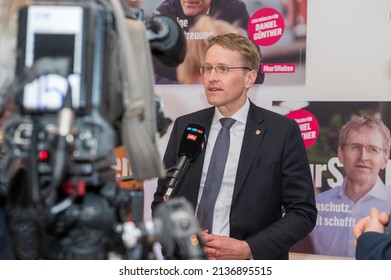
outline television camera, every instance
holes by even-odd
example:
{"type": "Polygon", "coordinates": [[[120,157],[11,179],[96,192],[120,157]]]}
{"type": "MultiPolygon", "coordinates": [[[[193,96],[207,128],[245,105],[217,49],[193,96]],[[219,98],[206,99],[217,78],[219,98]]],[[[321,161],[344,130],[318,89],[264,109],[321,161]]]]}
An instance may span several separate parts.
{"type": "Polygon", "coordinates": [[[13,99],[16,109],[3,128],[3,155],[0,172],[0,190],[7,198],[7,216],[14,247],[19,259],[106,259],[111,252],[125,259],[151,258],[151,240],[159,241],[172,258],[203,258],[197,223],[187,202],[181,199],[162,205],[156,217],[152,221],[131,223],[129,219],[142,198],[137,191],[120,188],[116,181],[114,167],[115,161],[114,148],[120,144],[125,146],[135,180],[166,176],[155,143],[155,132],[164,133],[167,120],[157,107],[158,101],[153,88],[153,74],[151,54],[163,61],[183,61],[185,50],[183,33],[175,21],[165,16],[144,19],[141,11],[130,8],[118,0],[64,0],[60,1],[35,1],[20,10],[18,24],[17,64],[13,89],[13,99]],[[158,127],[156,123],[162,123],[164,127],[158,127]]]}

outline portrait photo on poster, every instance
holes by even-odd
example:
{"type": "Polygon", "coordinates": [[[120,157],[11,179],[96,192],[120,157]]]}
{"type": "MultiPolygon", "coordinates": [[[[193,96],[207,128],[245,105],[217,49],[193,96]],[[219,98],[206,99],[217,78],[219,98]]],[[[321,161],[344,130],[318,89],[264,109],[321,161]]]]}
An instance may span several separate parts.
{"type": "Polygon", "coordinates": [[[337,101],[319,102],[275,101],[273,105],[273,110],[296,120],[301,128],[303,140],[306,144],[308,158],[313,179],[318,215],[316,227],[308,237],[294,246],[292,251],[296,252],[355,258],[355,249],[353,230],[355,224],[361,219],[369,215],[370,209],[374,207],[383,212],[389,212],[391,204],[391,164],[389,160],[390,156],[390,133],[389,128],[391,127],[390,102],[341,102],[337,101]]]}

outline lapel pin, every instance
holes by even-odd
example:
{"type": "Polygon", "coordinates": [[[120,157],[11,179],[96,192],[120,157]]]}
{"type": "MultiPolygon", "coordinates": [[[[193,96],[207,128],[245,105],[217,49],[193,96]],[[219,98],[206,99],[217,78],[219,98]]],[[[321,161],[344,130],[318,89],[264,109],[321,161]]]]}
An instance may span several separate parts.
{"type": "Polygon", "coordinates": [[[255,134],[258,135],[262,132],[260,130],[256,130],[255,134]]]}

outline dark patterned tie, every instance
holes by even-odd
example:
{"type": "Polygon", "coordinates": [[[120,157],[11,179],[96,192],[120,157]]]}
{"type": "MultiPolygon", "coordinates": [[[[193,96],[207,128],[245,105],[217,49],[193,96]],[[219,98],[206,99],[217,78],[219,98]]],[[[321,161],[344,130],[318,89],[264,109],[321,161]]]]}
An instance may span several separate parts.
{"type": "Polygon", "coordinates": [[[212,154],[206,178],[200,203],[198,207],[197,216],[202,229],[208,229],[210,234],[212,231],[213,217],[216,200],[219,193],[227,159],[230,142],[230,129],[235,122],[235,120],[231,118],[222,118],[220,120],[222,127],[218,134],[212,154]]]}

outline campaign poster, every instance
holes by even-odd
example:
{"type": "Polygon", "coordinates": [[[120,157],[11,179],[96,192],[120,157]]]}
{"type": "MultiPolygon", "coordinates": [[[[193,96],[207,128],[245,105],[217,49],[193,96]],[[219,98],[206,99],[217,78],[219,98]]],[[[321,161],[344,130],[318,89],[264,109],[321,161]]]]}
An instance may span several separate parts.
{"type": "Polygon", "coordinates": [[[114,149],[114,153],[116,157],[116,163],[114,167],[114,168],[116,172],[116,180],[119,186],[122,188],[141,191],[143,190],[143,182],[140,182],[133,179],[130,165],[129,160],[127,157],[125,147],[123,146],[119,146],[114,149]]]}
{"type": "Polygon", "coordinates": [[[126,218],[128,221],[132,221],[135,223],[141,223],[144,218],[144,181],[137,181],[133,178],[131,169],[130,164],[128,158],[126,154],[126,150],[124,146],[119,146],[114,148],[114,153],[116,157],[116,163],[113,167],[116,172],[116,182],[120,188],[120,191],[124,191],[122,194],[123,203],[128,203],[130,208],[126,218]]]}
{"type": "Polygon", "coordinates": [[[204,63],[204,53],[207,38],[213,35],[219,35],[227,33],[240,33],[249,37],[258,47],[261,54],[261,66],[258,73],[257,84],[274,85],[305,84],[306,59],[307,13],[307,0],[202,0],[192,1],[178,0],[152,1],[146,0],[136,1],[128,0],[128,3],[137,6],[143,10],[146,19],[154,15],[167,15],[176,20],[183,30],[186,41],[186,54],[182,63],[176,66],[168,65],[155,58],[153,60],[156,84],[201,84],[203,79],[199,69],[204,63]]]}
{"type": "Polygon", "coordinates": [[[273,110],[295,120],[301,129],[303,140],[307,150],[314,186],[316,202],[318,213],[316,227],[308,237],[294,246],[292,251],[297,252],[354,258],[355,252],[353,229],[356,222],[369,214],[370,208],[375,207],[382,211],[389,212],[391,204],[391,164],[389,152],[385,148],[389,142],[389,128],[391,128],[391,102],[383,102],[297,101],[279,101],[273,103],[273,110]],[[345,165],[341,163],[338,151],[341,128],[352,119],[361,116],[370,116],[380,120],[386,128],[384,133],[377,130],[352,130],[347,133],[349,140],[340,151],[345,165]]]}

